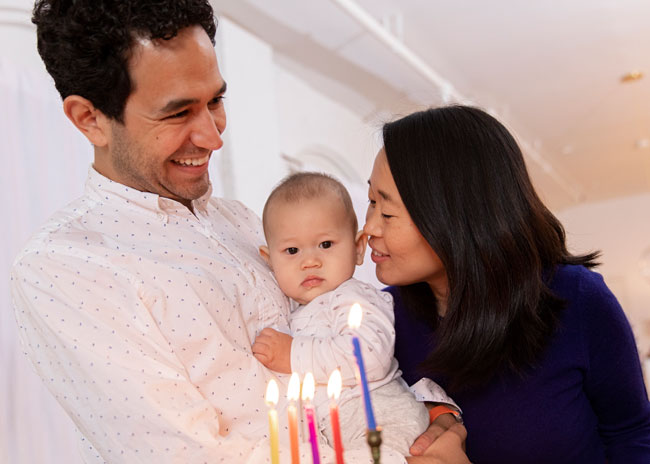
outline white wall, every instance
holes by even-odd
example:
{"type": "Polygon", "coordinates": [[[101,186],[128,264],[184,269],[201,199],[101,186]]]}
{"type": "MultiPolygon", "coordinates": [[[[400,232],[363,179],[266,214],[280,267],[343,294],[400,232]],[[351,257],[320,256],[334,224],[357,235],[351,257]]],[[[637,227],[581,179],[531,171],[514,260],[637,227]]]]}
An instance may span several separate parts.
{"type": "Polygon", "coordinates": [[[366,121],[340,104],[323,95],[280,64],[275,69],[279,105],[277,109],[279,120],[280,147],[283,153],[297,159],[307,152],[321,151],[336,155],[346,161],[350,166],[349,178],[359,180],[365,186],[371,170],[373,161],[380,144],[381,121],[366,121]]]}
{"type": "MultiPolygon", "coordinates": [[[[380,122],[367,122],[338,103],[328,98],[306,83],[281,64],[276,64],[275,75],[278,104],[277,110],[279,129],[280,151],[285,155],[302,163],[302,169],[325,171],[339,178],[348,189],[352,198],[360,228],[364,224],[367,205],[367,180],[370,174],[375,155],[381,144],[378,138],[380,131],[380,122]]],[[[376,279],[374,267],[369,256],[371,250],[367,249],[363,265],[356,269],[355,278],[371,283],[380,288],[384,286],[376,279]]]]}
{"type": "MultiPolygon", "coordinates": [[[[602,250],[602,265],[598,269],[622,305],[633,327],[642,358],[650,357],[650,278],[643,277],[640,265],[641,256],[650,248],[650,193],[597,203],[585,204],[562,211],[558,216],[566,228],[569,245],[573,251],[584,252],[594,250],[602,250]]],[[[647,384],[650,385],[650,372],[646,372],[647,384]]]]}
{"type": "Polygon", "coordinates": [[[220,18],[219,22],[217,42],[218,57],[222,73],[228,85],[225,102],[228,123],[224,139],[224,147],[219,155],[220,161],[212,165],[211,177],[217,192],[221,191],[223,196],[240,200],[260,215],[266,196],[277,181],[287,173],[287,166],[281,161],[278,137],[278,118],[273,50],[270,46],[225,18],[220,18]]]}
{"type": "Polygon", "coordinates": [[[32,69],[37,72],[41,71],[45,72],[45,68],[37,53],[35,32],[30,20],[33,1],[29,0],[0,0],[0,48],[2,56],[22,69],[32,69]]]}
{"type": "Polygon", "coordinates": [[[0,462],[7,463],[74,464],[81,461],[77,450],[78,441],[73,424],[47,390],[24,355],[17,339],[17,331],[9,296],[9,270],[14,257],[30,235],[54,211],[82,192],[86,171],[91,159],[90,145],[63,115],[60,99],[37,53],[34,29],[30,22],[31,1],[0,0],[0,100],[2,107],[0,114],[0,158],[3,168],[0,172],[0,190],[5,210],[1,225],[0,266],[0,382],[0,462]]]}

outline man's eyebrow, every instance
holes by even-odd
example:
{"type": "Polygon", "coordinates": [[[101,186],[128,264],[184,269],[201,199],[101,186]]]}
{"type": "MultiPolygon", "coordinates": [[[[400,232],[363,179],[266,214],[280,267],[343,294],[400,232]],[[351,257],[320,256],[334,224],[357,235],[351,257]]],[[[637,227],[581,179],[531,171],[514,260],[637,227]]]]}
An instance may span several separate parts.
{"type": "MultiPolygon", "coordinates": [[[[387,201],[393,201],[391,196],[387,193],[386,192],[381,190],[377,190],[377,193],[383,198],[387,201]]],[[[368,182],[368,184],[371,188],[372,186],[369,179],[368,182]]]]}
{"type": "Polygon", "coordinates": [[[161,114],[173,113],[180,109],[184,107],[198,102],[198,99],[176,99],[168,102],[160,111],[161,114]]]}
{"type": "Polygon", "coordinates": [[[221,87],[217,92],[215,95],[216,96],[217,96],[221,95],[225,93],[227,89],[227,83],[224,81],[221,87]]]}
{"type": "MultiPolygon", "coordinates": [[[[175,99],[168,102],[160,111],[161,114],[166,114],[173,113],[186,106],[197,103],[199,99],[188,99],[182,98],[180,99],[175,99]]],[[[215,93],[214,98],[218,97],[226,91],[227,87],[227,83],[223,81],[223,84],[219,90],[215,93]]]]}

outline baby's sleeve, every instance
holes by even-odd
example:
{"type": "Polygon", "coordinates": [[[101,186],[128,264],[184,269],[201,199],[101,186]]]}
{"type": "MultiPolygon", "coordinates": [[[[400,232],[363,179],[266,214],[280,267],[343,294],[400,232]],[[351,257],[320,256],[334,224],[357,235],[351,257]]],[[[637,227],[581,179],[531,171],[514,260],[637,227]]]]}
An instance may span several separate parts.
{"type": "Polygon", "coordinates": [[[370,285],[351,279],[340,286],[329,295],[328,308],[325,309],[326,317],[318,318],[318,322],[323,324],[322,330],[318,331],[316,336],[308,336],[294,335],[291,351],[291,360],[292,370],[300,372],[312,372],[317,383],[326,383],[332,371],[338,367],[341,371],[344,386],[356,385],[356,361],[353,353],[352,339],[355,335],[359,339],[369,383],[385,378],[392,368],[395,336],[392,296],[386,292],[379,291],[370,285]],[[356,303],[360,304],[362,311],[362,320],[359,328],[353,330],[348,325],[349,309],[356,303]]]}

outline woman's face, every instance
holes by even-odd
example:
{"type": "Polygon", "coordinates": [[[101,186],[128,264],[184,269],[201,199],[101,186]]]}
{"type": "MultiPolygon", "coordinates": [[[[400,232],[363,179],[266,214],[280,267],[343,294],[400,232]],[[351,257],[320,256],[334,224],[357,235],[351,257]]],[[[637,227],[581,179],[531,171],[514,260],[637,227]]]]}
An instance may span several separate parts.
{"type": "Polygon", "coordinates": [[[407,285],[420,282],[427,282],[438,299],[446,299],[448,284],[445,270],[439,258],[419,231],[403,203],[390,170],[384,149],[381,149],[376,157],[370,178],[368,194],[369,202],[364,229],[364,233],[369,236],[369,245],[372,250],[371,259],[376,265],[376,276],[382,283],[389,285],[407,285]]]}

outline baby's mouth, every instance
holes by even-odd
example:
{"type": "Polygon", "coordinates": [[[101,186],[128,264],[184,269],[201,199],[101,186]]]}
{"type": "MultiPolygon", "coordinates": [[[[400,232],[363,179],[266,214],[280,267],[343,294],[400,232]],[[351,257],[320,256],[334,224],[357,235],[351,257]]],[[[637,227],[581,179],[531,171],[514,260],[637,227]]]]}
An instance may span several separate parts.
{"type": "Polygon", "coordinates": [[[309,276],[300,284],[304,287],[311,288],[319,285],[325,280],[321,278],[316,276],[309,276]]]}

